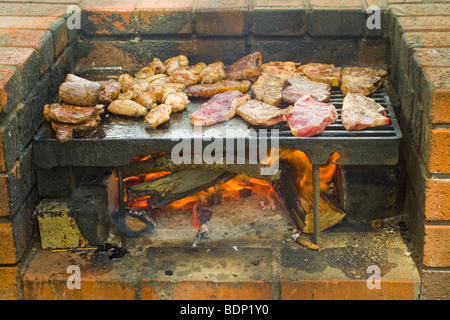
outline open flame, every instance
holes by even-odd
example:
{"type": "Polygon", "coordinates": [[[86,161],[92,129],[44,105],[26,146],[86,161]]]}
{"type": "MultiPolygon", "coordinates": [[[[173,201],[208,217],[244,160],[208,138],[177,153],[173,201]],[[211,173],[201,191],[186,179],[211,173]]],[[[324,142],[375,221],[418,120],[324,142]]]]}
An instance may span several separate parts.
{"type": "MultiPolygon", "coordinates": [[[[199,209],[204,213],[206,207],[221,203],[226,199],[244,197],[250,195],[255,188],[267,195],[267,199],[273,199],[274,193],[271,182],[246,176],[242,174],[239,174],[232,179],[218,184],[207,189],[173,202],[165,206],[173,209],[192,210],[192,225],[199,229],[202,224],[199,214],[199,209]]],[[[297,177],[297,182],[303,192],[312,194],[312,166],[308,158],[303,152],[297,150],[283,149],[279,149],[279,156],[280,159],[288,162],[291,168],[295,170],[297,177]]],[[[319,166],[320,176],[320,190],[323,191],[327,190],[334,176],[336,168],[335,162],[339,159],[339,154],[333,152],[330,156],[326,164],[319,166]]],[[[168,171],[162,171],[143,174],[136,176],[130,176],[124,179],[124,188],[137,184],[156,179],[172,173],[168,171]]],[[[151,196],[143,196],[127,202],[125,191],[125,198],[126,206],[136,208],[145,209],[149,209],[147,201],[151,196]]],[[[149,158],[161,156],[161,152],[147,156],[135,158],[133,161],[143,161],[149,158]]]]}

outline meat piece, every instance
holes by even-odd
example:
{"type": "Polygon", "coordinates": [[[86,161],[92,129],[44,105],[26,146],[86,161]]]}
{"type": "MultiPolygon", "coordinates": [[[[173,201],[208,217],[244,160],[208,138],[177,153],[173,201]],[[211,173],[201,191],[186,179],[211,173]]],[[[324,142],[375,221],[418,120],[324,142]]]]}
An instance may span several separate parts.
{"type": "Polygon", "coordinates": [[[285,114],[286,110],[277,107],[260,101],[255,100],[251,100],[237,108],[236,113],[240,116],[247,122],[253,125],[258,126],[270,126],[286,120],[285,114]]]}
{"type": "Polygon", "coordinates": [[[116,100],[111,103],[108,107],[108,111],[115,114],[122,115],[137,117],[141,116],[145,116],[148,112],[148,110],[143,106],[132,100],[122,99],[124,100],[116,100]]]}
{"type": "Polygon", "coordinates": [[[367,96],[373,93],[379,89],[383,85],[384,79],[387,75],[387,71],[380,69],[376,69],[356,67],[346,67],[342,72],[341,87],[340,87],[343,94],[346,95],[349,93],[358,93],[367,96]]]}
{"type": "Polygon", "coordinates": [[[233,80],[249,80],[253,82],[256,81],[261,72],[260,67],[262,63],[262,56],[260,52],[255,52],[243,57],[231,65],[225,68],[225,72],[228,79],[233,80]]]}
{"type": "Polygon", "coordinates": [[[143,79],[134,79],[134,80],[128,83],[122,87],[122,89],[123,93],[127,93],[130,95],[129,99],[135,99],[142,92],[146,92],[150,88],[151,84],[147,81],[143,79]]]}
{"type": "Polygon", "coordinates": [[[129,83],[131,83],[134,79],[130,74],[124,73],[126,74],[121,74],[118,79],[119,84],[121,89],[126,85],[129,83]]]}
{"type": "Polygon", "coordinates": [[[163,62],[159,59],[158,58],[154,58],[152,62],[149,63],[149,67],[152,68],[155,74],[162,74],[166,72],[166,67],[163,62]]]}
{"type": "Polygon", "coordinates": [[[298,71],[297,67],[299,66],[299,63],[288,61],[273,61],[266,63],[262,64],[260,68],[262,73],[269,73],[277,76],[285,80],[289,78],[300,77],[302,76],[302,73],[298,71]]]}
{"type": "Polygon", "coordinates": [[[167,59],[164,63],[166,67],[166,72],[169,76],[173,74],[174,71],[188,66],[189,62],[188,58],[187,57],[183,55],[178,56],[167,59]]]}
{"type": "Polygon", "coordinates": [[[338,118],[338,114],[334,105],[320,102],[307,95],[305,95],[297,101],[293,107],[291,106],[286,116],[288,125],[291,129],[291,133],[295,136],[302,137],[310,137],[323,132],[328,125],[335,122],[338,118]]]}
{"type": "Polygon", "coordinates": [[[164,104],[168,105],[171,107],[171,111],[174,112],[178,112],[184,110],[186,107],[190,102],[186,94],[182,92],[174,92],[176,93],[172,93],[168,94],[164,101],[164,104]]]}
{"type": "Polygon", "coordinates": [[[237,90],[243,93],[247,92],[251,86],[251,82],[247,80],[238,81],[236,80],[223,80],[212,84],[198,84],[187,87],[184,91],[187,95],[189,97],[211,98],[213,96],[219,93],[224,93],[222,92],[237,90]]]}
{"type": "Polygon", "coordinates": [[[99,94],[99,103],[104,104],[108,104],[115,100],[118,96],[121,90],[121,88],[119,82],[115,80],[111,79],[110,80],[104,81],[99,81],[99,82],[103,87],[99,94]]]}
{"type": "Polygon", "coordinates": [[[387,125],[390,124],[390,118],[388,118],[385,108],[379,104],[373,99],[357,93],[348,93],[344,99],[341,114],[342,123],[346,130],[361,130],[370,127],[387,125]]]}
{"type": "Polygon", "coordinates": [[[155,128],[161,124],[169,120],[170,120],[170,115],[172,111],[172,110],[171,106],[165,104],[161,104],[156,107],[150,111],[148,113],[145,117],[145,121],[151,126],[149,127],[155,128]]]}
{"type": "Polygon", "coordinates": [[[200,62],[190,67],[191,70],[196,74],[200,75],[200,74],[207,66],[204,62],[200,62]]]}
{"type": "Polygon", "coordinates": [[[285,81],[285,88],[283,89],[282,96],[283,101],[290,104],[295,104],[302,96],[307,95],[318,101],[325,102],[329,101],[331,93],[331,87],[327,84],[310,80],[306,78],[292,78],[285,81]]]}
{"type": "Polygon", "coordinates": [[[236,108],[250,100],[250,96],[241,92],[236,90],[237,91],[229,91],[215,95],[207,102],[201,105],[201,107],[192,113],[190,120],[193,125],[200,126],[208,126],[227,121],[233,117],[236,112],[236,108]]]}
{"type": "Polygon", "coordinates": [[[143,68],[135,74],[135,78],[142,79],[146,79],[151,77],[154,76],[155,72],[154,71],[151,67],[145,67],[143,68]]]}
{"type": "Polygon", "coordinates": [[[186,86],[192,85],[197,83],[201,81],[201,79],[200,75],[196,74],[191,70],[186,68],[180,68],[178,69],[173,71],[169,78],[170,82],[183,84],[186,86]]]}
{"type": "Polygon", "coordinates": [[[82,106],[78,106],[63,104],[56,103],[48,105],[48,104],[44,106],[44,117],[49,121],[55,121],[63,123],[78,124],[89,120],[97,115],[104,113],[105,105],[99,105],[88,107],[82,106]]]}
{"type": "Polygon", "coordinates": [[[78,131],[82,131],[90,129],[96,127],[100,123],[101,119],[99,115],[92,118],[88,121],[77,124],[72,124],[62,123],[54,121],[51,121],[52,128],[55,132],[56,137],[59,142],[63,143],[69,140],[75,130],[78,131]]]}
{"type": "Polygon", "coordinates": [[[134,101],[143,106],[148,110],[150,110],[157,106],[157,99],[155,95],[153,93],[149,92],[141,92],[134,101]]]}
{"type": "Polygon", "coordinates": [[[225,79],[226,75],[224,69],[225,67],[223,63],[219,61],[208,65],[200,72],[201,82],[203,84],[210,84],[225,79]]]}
{"type": "Polygon", "coordinates": [[[103,89],[102,85],[96,82],[92,81],[76,76],[72,74],[68,74],[66,77],[64,82],[60,85],[59,90],[59,98],[68,104],[77,105],[87,106],[91,106],[96,105],[99,101],[99,92],[103,89]]]}
{"type": "Polygon", "coordinates": [[[263,72],[255,83],[251,86],[252,92],[254,98],[268,104],[276,106],[282,102],[282,96],[284,81],[283,79],[273,74],[263,72]]]}
{"type": "Polygon", "coordinates": [[[307,76],[310,80],[325,83],[332,87],[339,87],[341,82],[341,68],[335,66],[331,64],[315,63],[310,63],[300,66],[298,69],[303,72],[303,74],[307,76]]]}

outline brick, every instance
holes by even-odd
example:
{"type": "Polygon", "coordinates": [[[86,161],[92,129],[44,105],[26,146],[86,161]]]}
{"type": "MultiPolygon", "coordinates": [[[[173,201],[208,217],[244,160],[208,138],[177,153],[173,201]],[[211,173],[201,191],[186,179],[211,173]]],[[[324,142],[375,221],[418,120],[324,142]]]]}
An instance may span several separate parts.
{"type": "Polygon", "coordinates": [[[399,17],[395,18],[398,22],[401,28],[401,32],[411,32],[434,31],[446,32],[450,31],[450,19],[446,16],[421,16],[417,17],[399,17]]]}
{"type": "Polygon", "coordinates": [[[438,220],[450,220],[450,179],[427,179],[426,183],[425,196],[425,216],[428,221],[438,220]]]}
{"type": "Polygon", "coordinates": [[[64,82],[66,75],[74,72],[74,51],[72,47],[67,47],[56,59],[53,64],[50,68],[50,81],[49,102],[52,101],[58,97],[58,89],[62,82],[64,82]]]}
{"type": "Polygon", "coordinates": [[[53,61],[54,56],[53,37],[51,31],[39,30],[8,29],[0,29],[0,47],[19,47],[32,48],[36,50],[38,56],[40,68],[40,75],[42,75],[49,67],[53,61]]]}
{"type": "Polygon", "coordinates": [[[227,1],[221,0],[213,2],[206,0],[198,0],[195,10],[195,34],[202,36],[241,36],[249,34],[249,0],[239,0],[227,1]]]}
{"type": "Polygon", "coordinates": [[[450,267],[450,226],[446,225],[425,225],[424,248],[423,265],[429,267],[450,267]]]}
{"type": "Polygon", "coordinates": [[[96,0],[92,1],[86,2],[82,8],[81,27],[81,33],[88,35],[130,35],[137,34],[137,28],[138,24],[137,17],[135,13],[138,2],[137,0],[129,1],[126,2],[118,0],[96,0]]]}
{"type": "Polygon", "coordinates": [[[45,30],[49,28],[52,24],[56,23],[61,19],[58,17],[40,16],[36,17],[14,16],[0,16],[0,24],[1,28],[8,29],[23,29],[32,30],[41,29],[45,30]]]}
{"type": "Polygon", "coordinates": [[[450,47],[450,34],[446,32],[407,32],[403,34],[405,38],[409,47],[414,48],[419,48],[423,47],[427,48],[434,47],[450,47]]]}
{"type": "Polygon", "coordinates": [[[276,1],[258,0],[253,2],[253,33],[256,35],[272,35],[297,36],[305,34],[306,28],[306,12],[303,3],[296,1],[290,0],[276,1]]]}
{"type": "Polygon", "coordinates": [[[53,16],[57,17],[61,16],[65,14],[67,10],[67,5],[50,4],[46,4],[18,3],[0,3],[0,15],[7,16],[53,16]]]}
{"type": "Polygon", "coordinates": [[[0,267],[0,300],[20,300],[19,278],[18,273],[18,269],[15,265],[11,267],[0,267]]]}
{"type": "Polygon", "coordinates": [[[69,31],[67,27],[67,20],[62,18],[58,22],[51,24],[49,28],[52,33],[53,37],[54,55],[55,59],[61,53],[68,44],[69,40],[69,31]]]}
{"type": "Polygon", "coordinates": [[[450,99],[450,67],[426,67],[421,69],[422,72],[420,80],[421,94],[426,112],[431,122],[435,124],[446,123],[450,123],[449,103],[450,99]]]}
{"type": "Polygon", "coordinates": [[[0,46],[0,65],[13,66],[18,69],[20,77],[20,81],[22,89],[23,89],[22,94],[24,96],[30,92],[34,85],[38,82],[39,76],[39,70],[40,68],[39,63],[39,59],[37,53],[34,49],[30,48],[18,48],[14,47],[2,48],[0,46]]]}
{"type": "Polygon", "coordinates": [[[416,17],[421,16],[440,16],[447,15],[450,11],[450,4],[440,3],[441,4],[425,3],[414,3],[412,4],[393,4],[389,6],[391,13],[397,16],[412,16],[416,17]]]}
{"type": "Polygon", "coordinates": [[[139,33],[144,34],[191,34],[192,32],[193,7],[194,1],[192,0],[161,1],[157,0],[143,0],[139,6],[139,33]]]}
{"type": "Polygon", "coordinates": [[[447,160],[450,159],[450,129],[434,129],[427,132],[426,141],[426,147],[424,156],[425,160],[425,163],[429,172],[436,173],[450,173],[450,162],[447,160]]]}
{"type": "MultiPolygon", "coordinates": [[[[19,78],[17,69],[13,67],[0,67],[0,119],[11,111],[17,104],[21,98],[21,92],[19,82],[19,78]]],[[[0,163],[0,168],[2,166],[0,163]]],[[[1,158],[0,162],[1,163],[1,158]]]]}
{"type": "Polygon", "coordinates": [[[359,47],[358,60],[360,64],[370,64],[377,65],[388,64],[388,57],[389,45],[388,41],[384,40],[374,40],[369,39],[365,40],[361,40],[359,43],[359,47]]]}
{"type": "Polygon", "coordinates": [[[79,41],[75,48],[75,63],[79,66],[121,66],[125,68],[130,67],[137,67],[142,66],[142,61],[140,43],[135,40],[129,40],[127,41],[79,41]]]}
{"type": "Polygon", "coordinates": [[[2,187],[0,191],[0,216],[10,216],[14,215],[29,195],[36,182],[32,165],[32,159],[31,148],[28,147],[20,159],[16,163],[14,167],[7,173],[0,173],[0,184],[2,187]]]}
{"type": "Polygon", "coordinates": [[[422,276],[421,299],[426,300],[450,300],[450,271],[446,270],[426,270],[422,270],[422,276]]]}
{"type": "Polygon", "coordinates": [[[12,223],[8,220],[0,220],[0,264],[13,264],[17,262],[16,249],[14,242],[12,223]]]}

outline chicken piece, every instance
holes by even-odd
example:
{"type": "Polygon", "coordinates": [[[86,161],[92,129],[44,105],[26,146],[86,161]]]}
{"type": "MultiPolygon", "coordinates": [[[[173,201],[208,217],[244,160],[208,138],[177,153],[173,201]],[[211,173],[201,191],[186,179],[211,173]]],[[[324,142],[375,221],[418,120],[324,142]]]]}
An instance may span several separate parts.
{"type": "Polygon", "coordinates": [[[156,83],[165,82],[169,82],[169,79],[167,75],[163,74],[157,74],[145,79],[145,81],[146,81],[151,84],[156,83]],[[157,81],[159,82],[156,82],[157,81]]]}
{"type": "Polygon", "coordinates": [[[151,81],[149,81],[150,79],[146,80],[152,85],[150,86],[159,86],[157,85],[163,86],[163,85],[171,83],[170,80],[170,79],[167,75],[163,75],[165,76],[160,77],[155,80],[151,81]]]}
{"type": "Polygon", "coordinates": [[[119,82],[115,80],[111,79],[110,80],[104,81],[99,81],[99,82],[103,87],[99,94],[99,103],[104,104],[108,104],[117,99],[118,95],[120,94],[121,88],[119,82]]]}
{"type": "Polygon", "coordinates": [[[148,91],[149,87],[150,89],[151,84],[143,79],[134,79],[133,81],[129,83],[122,87],[123,94],[124,93],[132,92],[131,93],[131,99],[135,99],[138,95],[139,93],[148,91]]]}
{"type": "Polygon", "coordinates": [[[156,74],[162,74],[166,72],[166,67],[163,62],[159,59],[158,58],[154,58],[152,62],[149,63],[149,67],[153,69],[155,75],[156,74]]]}
{"type": "Polygon", "coordinates": [[[95,106],[88,107],[84,106],[77,106],[57,103],[49,104],[45,105],[43,113],[47,121],[54,121],[64,123],[75,124],[79,124],[83,122],[87,121],[100,114],[104,113],[105,106],[100,104],[95,106]]]}
{"type": "Polygon", "coordinates": [[[191,70],[196,74],[200,75],[201,71],[207,67],[207,66],[204,62],[200,62],[196,64],[195,65],[190,67],[191,70]]]}
{"type": "Polygon", "coordinates": [[[172,75],[174,71],[188,66],[189,62],[189,61],[187,57],[183,55],[178,56],[167,59],[164,63],[166,67],[166,73],[170,76],[172,75]]]}
{"type": "Polygon", "coordinates": [[[157,106],[157,99],[153,93],[149,92],[143,92],[139,93],[135,100],[135,102],[136,102],[143,106],[148,110],[150,110],[157,106]]]}
{"type": "Polygon", "coordinates": [[[202,84],[210,84],[225,79],[226,75],[224,70],[225,66],[221,61],[210,64],[203,69],[200,74],[202,84]]]}
{"type": "Polygon", "coordinates": [[[146,79],[151,77],[154,76],[155,72],[154,71],[151,67],[145,67],[143,68],[135,74],[135,78],[142,79],[146,79]]]}
{"type": "Polygon", "coordinates": [[[255,52],[243,57],[231,65],[225,68],[225,72],[228,79],[233,80],[249,80],[253,82],[256,81],[261,72],[260,67],[262,63],[262,56],[260,52],[255,52]]]}
{"type": "Polygon", "coordinates": [[[164,104],[171,106],[171,111],[174,112],[178,112],[184,110],[186,107],[190,102],[186,94],[182,92],[175,92],[167,95],[165,99],[164,104]]]}
{"type": "Polygon", "coordinates": [[[299,67],[298,69],[301,71],[311,80],[325,83],[332,87],[339,87],[341,80],[341,68],[336,67],[332,64],[312,63],[307,64],[299,67]]]}
{"type": "Polygon", "coordinates": [[[172,107],[168,105],[164,104],[161,104],[156,107],[150,111],[148,113],[145,117],[145,121],[151,126],[149,127],[155,128],[159,126],[161,124],[169,120],[170,120],[170,115],[172,111],[172,107]]]}
{"type": "Polygon", "coordinates": [[[273,61],[266,63],[262,64],[260,68],[262,73],[269,73],[277,76],[284,80],[289,79],[287,78],[301,77],[302,73],[298,69],[299,63],[288,61],[273,61]]]}
{"type": "Polygon", "coordinates": [[[108,107],[108,111],[115,114],[136,117],[145,116],[148,112],[148,110],[143,106],[136,102],[132,100],[128,100],[124,99],[125,100],[116,100],[111,103],[108,107]]]}
{"type": "Polygon", "coordinates": [[[99,96],[100,92],[103,88],[103,86],[97,82],[92,81],[76,76],[72,74],[68,74],[66,77],[64,82],[60,85],[58,94],[60,99],[68,104],[77,105],[87,106],[91,106],[96,105],[99,101],[99,96]]]}
{"type": "Polygon", "coordinates": [[[195,74],[193,71],[186,68],[180,68],[172,72],[171,76],[169,78],[171,83],[178,83],[183,84],[186,86],[192,85],[197,83],[201,81],[201,79],[200,75],[195,74]]]}
{"type": "Polygon", "coordinates": [[[252,83],[248,80],[236,81],[238,80],[223,80],[212,84],[198,84],[187,87],[184,91],[188,97],[193,97],[210,98],[216,94],[221,93],[228,91],[238,90],[244,93],[248,91],[252,83]]]}
{"type": "Polygon", "coordinates": [[[121,89],[126,85],[132,82],[134,79],[130,74],[124,73],[126,74],[121,74],[118,79],[119,84],[121,89]]]}
{"type": "Polygon", "coordinates": [[[95,127],[99,124],[101,120],[100,115],[98,115],[88,120],[78,124],[72,124],[62,123],[55,121],[51,121],[52,128],[55,132],[56,137],[59,142],[63,143],[69,140],[72,135],[74,131],[82,131],[90,129],[95,127]]]}
{"type": "Polygon", "coordinates": [[[131,100],[135,99],[134,95],[132,91],[129,91],[125,93],[119,93],[119,94],[116,99],[117,100],[131,100]]]}
{"type": "Polygon", "coordinates": [[[284,80],[277,76],[270,73],[262,73],[258,79],[251,87],[253,95],[255,99],[274,106],[278,106],[282,101],[282,96],[284,80]]]}

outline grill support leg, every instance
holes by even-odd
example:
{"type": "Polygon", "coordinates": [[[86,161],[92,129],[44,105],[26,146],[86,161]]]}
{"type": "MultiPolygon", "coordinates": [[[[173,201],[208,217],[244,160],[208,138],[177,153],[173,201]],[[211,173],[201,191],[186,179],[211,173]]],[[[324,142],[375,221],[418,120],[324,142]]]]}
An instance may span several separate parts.
{"type": "MultiPolygon", "coordinates": [[[[121,222],[124,222],[125,217],[124,200],[123,178],[122,173],[120,167],[116,167],[116,171],[118,182],[118,191],[119,195],[118,199],[119,203],[119,218],[121,222]]],[[[125,232],[122,227],[121,234],[121,244],[122,248],[126,249],[126,237],[125,232]]]]}
{"type": "Polygon", "coordinates": [[[313,242],[317,245],[319,245],[319,241],[320,219],[320,182],[319,165],[315,164],[312,165],[313,173],[312,179],[313,181],[313,211],[314,229],[313,242]]]}

